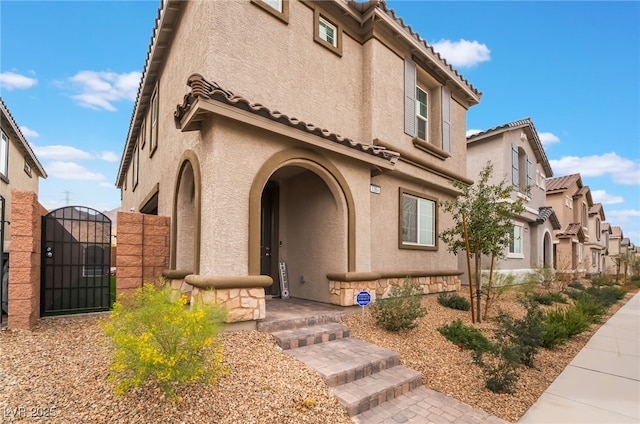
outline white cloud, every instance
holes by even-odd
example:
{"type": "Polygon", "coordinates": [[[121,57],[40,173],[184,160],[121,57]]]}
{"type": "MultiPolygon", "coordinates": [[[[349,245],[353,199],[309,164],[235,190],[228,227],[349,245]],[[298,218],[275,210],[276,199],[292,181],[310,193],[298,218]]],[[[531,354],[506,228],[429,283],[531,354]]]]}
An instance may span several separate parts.
{"type": "Polygon", "coordinates": [[[110,111],[117,110],[113,103],[124,100],[134,101],[136,97],[141,75],[139,72],[133,72],[120,74],[112,72],[82,71],[69,79],[78,87],[80,93],[72,96],[81,106],[98,110],[102,109],[110,111]]]}
{"type": "Polygon", "coordinates": [[[441,40],[432,44],[433,48],[452,65],[458,67],[471,67],[481,62],[490,60],[490,49],[484,44],[475,41],[471,41],[460,39],[459,41],[441,40]]]}
{"type": "Polygon", "coordinates": [[[24,89],[29,88],[37,84],[37,79],[31,78],[12,72],[4,72],[0,74],[0,87],[4,87],[8,90],[19,89],[24,89]]]}
{"type": "Polygon", "coordinates": [[[28,137],[35,138],[39,136],[39,133],[34,130],[32,130],[25,126],[19,126],[20,130],[25,137],[30,138],[28,137]]]}
{"type": "Polygon", "coordinates": [[[41,146],[43,147],[33,146],[35,154],[41,159],[51,159],[59,161],[84,160],[85,159],[94,159],[94,156],[89,153],[71,146],[55,145],[51,146],[41,146]]]}
{"type": "MultiPolygon", "coordinates": [[[[620,196],[608,194],[605,190],[591,190],[592,197],[594,203],[611,204],[618,204],[624,202],[624,197],[620,196]]],[[[605,212],[606,214],[606,209],[605,212]]]]}
{"type": "Polygon", "coordinates": [[[546,145],[559,142],[560,141],[559,137],[558,137],[552,133],[548,132],[541,132],[543,133],[538,133],[539,138],[542,144],[546,145]]]}
{"type": "Polygon", "coordinates": [[[105,151],[98,154],[98,158],[105,161],[110,162],[117,162],[120,160],[120,156],[113,152],[109,151],[105,151]]]}
{"type": "Polygon", "coordinates": [[[46,169],[49,176],[61,179],[70,180],[97,181],[105,180],[105,176],[99,173],[94,173],[79,165],[73,162],[65,162],[57,161],[46,164],[46,169]]]}
{"type": "Polygon", "coordinates": [[[610,175],[614,183],[629,185],[640,185],[640,163],[621,157],[614,152],[610,152],[602,155],[597,155],[581,157],[573,156],[565,156],[558,160],[550,160],[551,167],[556,175],[565,175],[575,173],[580,173],[582,177],[598,177],[606,175],[610,175]]]}
{"type": "Polygon", "coordinates": [[[102,182],[98,184],[100,187],[109,188],[115,188],[115,184],[113,183],[106,182],[102,182]]]}
{"type": "Polygon", "coordinates": [[[466,132],[466,137],[470,137],[471,136],[479,133],[483,131],[484,130],[474,129],[468,129],[466,132]]]}

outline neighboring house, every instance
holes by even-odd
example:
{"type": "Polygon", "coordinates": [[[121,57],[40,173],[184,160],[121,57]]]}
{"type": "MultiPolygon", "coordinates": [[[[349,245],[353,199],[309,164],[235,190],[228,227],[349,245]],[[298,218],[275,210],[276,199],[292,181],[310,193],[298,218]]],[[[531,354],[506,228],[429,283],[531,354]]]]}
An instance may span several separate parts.
{"type": "Polygon", "coordinates": [[[489,161],[493,166],[492,180],[488,183],[495,185],[505,182],[513,186],[512,199],[524,198],[525,211],[521,214],[513,217],[514,228],[510,244],[506,250],[504,259],[496,265],[498,270],[512,274],[526,275],[543,266],[553,267],[553,232],[560,229],[560,224],[552,207],[548,206],[546,199],[546,179],[554,175],[534,125],[530,118],[505,124],[467,137],[467,175],[471,178],[476,178],[489,161]]]}
{"type": "Polygon", "coordinates": [[[266,287],[267,295],[280,296],[279,264],[286,263],[290,296],[343,305],[353,305],[356,291],[366,288],[381,296],[390,283],[410,275],[419,279],[427,291],[455,290],[461,280],[456,258],[438,238],[438,232],[454,223],[441,211],[440,203],[459,194],[451,184],[452,179],[468,184],[465,134],[467,109],[479,102],[481,94],[382,2],[322,1],[163,1],[154,32],[115,185],[122,190],[122,210],[171,217],[170,272],[216,287],[258,287],[267,275],[276,283],[266,287]]]}
{"type": "Polygon", "coordinates": [[[589,266],[587,270],[587,275],[600,275],[604,273],[605,267],[605,259],[607,254],[608,242],[608,237],[604,237],[603,224],[606,219],[602,203],[594,203],[589,209],[588,216],[588,223],[589,233],[591,236],[585,244],[585,253],[589,258],[589,266]]]}
{"type": "Polygon", "coordinates": [[[602,274],[608,274],[608,266],[610,250],[610,239],[612,232],[612,226],[608,223],[604,222],[601,226],[601,236],[602,244],[604,245],[604,249],[602,259],[602,267],[601,265],[602,274]]]}
{"type": "MultiPolygon", "coordinates": [[[[11,223],[11,211],[12,189],[38,193],[39,177],[46,178],[47,174],[20,130],[4,101],[0,96],[0,314],[8,312],[8,276],[9,257],[11,250],[11,223]]],[[[0,324],[3,321],[0,315],[0,324]]]]}
{"type": "Polygon", "coordinates": [[[605,261],[606,263],[606,274],[615,276],[619,274],[622,270],[620,266],[620,256],[623,250],[621,245],[623,238],[623,232],[621,227],[617,226],[611,226],[611,233],[609,237],[609,249],[607,257],[605,261]]]}
{"type": "Polygon", "coordinates": [[[585,243],[590,243],[597,238],[589,233],[589,211],[593,204],[590,188],[583,185],[580,174],[572,174],[547,180],[547,201],[553,208],[557,215],[561,225],[561,229],[554,232],[555,240],[555,267],[558,271],[572,274],[576,276],[584,276],[590,268],[591,258],[585,254],[585,243]]]}

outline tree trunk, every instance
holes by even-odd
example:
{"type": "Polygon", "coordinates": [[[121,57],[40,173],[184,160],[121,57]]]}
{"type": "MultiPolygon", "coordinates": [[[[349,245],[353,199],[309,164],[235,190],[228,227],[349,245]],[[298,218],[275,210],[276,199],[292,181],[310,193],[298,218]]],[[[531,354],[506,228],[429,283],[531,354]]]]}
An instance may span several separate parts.
{"type": "Polygon", "coordinates": [[[471,264],[469,242],[466,219],[466,214],[463,213],[462,216],[463,226],[463,230],[466,248],[466,257],[468,276],[468,280],[470,296],[471,311],[471,315],[472,323],[475,323],[474,309],[473,294],[473,290],[471,270],[471,264]]]}
{"type": "Polygon", "coordinates": [[[490,305],[492,292],[491,293],[492,287],[493,275],[494,271],[495,259],[495,255],[492,255],[491,260],[490,271],[486,297],[485,308],[483,319],[487,319],[488,310],[490,305]]]}
{"type": "Polygon", "coordinates": [[[476,311],[476,322],[480,323],[482,322],[481,311],[481,275],[480,270],[481,266],[481,253],[476,249],[475,260],[475,267],[476,277],[475,275],[476,283],[476,298],[477,302],[476,311]]]}

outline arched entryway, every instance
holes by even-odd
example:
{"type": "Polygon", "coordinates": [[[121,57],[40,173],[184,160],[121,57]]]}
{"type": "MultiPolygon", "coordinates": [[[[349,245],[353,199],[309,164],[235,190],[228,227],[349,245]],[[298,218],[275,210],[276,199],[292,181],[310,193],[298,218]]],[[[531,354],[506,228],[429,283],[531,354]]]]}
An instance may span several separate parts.
{"type": "Polygon", "coordinates": [[[545,268],[549,268],[553,267],[553,246],[550,233],[545,231],[543,238],[543,265],[545,268]]]}
{"type": "Polygon", "coordinates": [[[200,180],[199,163],[194,152],[188,150],[183,156],[176,180],[173,206],[171,264],[172,269],[189,271],[195,273],[199,273],[200,229],[200,180]]]}
{"type": "Polygon", "coordinates": [[[328,160],[313,152],[297,149],[279,154],[265,164],[254,182],[250,203],[250,273],[271,275],[275,284],[267,290],[267,294],[280,295],[278,272],[280,263],[286,264],[291,297],[329,303],[329,285],[326,276],[328,272],[346,272],[353,266],[354,222],[353,201],[345,181],[339,172],[328,160]]]}

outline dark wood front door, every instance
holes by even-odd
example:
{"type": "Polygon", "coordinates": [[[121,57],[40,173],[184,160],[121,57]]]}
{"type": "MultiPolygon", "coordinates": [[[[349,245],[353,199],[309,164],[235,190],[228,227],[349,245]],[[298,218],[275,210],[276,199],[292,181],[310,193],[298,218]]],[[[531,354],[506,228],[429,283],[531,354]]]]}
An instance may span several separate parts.
{"type": "Polygon", "coordinates": [[[273,296],[280,296],[278,273],[278,233],[277,229],[278,217],[278,185],[269,181],[265,187],[262,194],[261,205],[261,233],[260,238],[261,254],[260,271],[261,275],[270,275],[273,279],[273,284],[265,289],[265,294],[273,296]]]}

